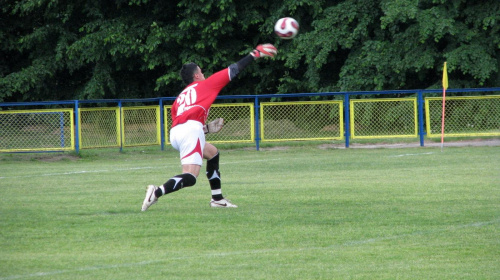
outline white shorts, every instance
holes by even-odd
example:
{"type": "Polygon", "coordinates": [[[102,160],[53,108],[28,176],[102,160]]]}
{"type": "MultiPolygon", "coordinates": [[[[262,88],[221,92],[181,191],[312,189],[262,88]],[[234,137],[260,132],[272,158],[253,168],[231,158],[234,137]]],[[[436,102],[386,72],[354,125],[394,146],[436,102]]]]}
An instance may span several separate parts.
{"type": "Polygon", "coordinates": [[[190,120],[185,123],[177,125],[170,130],[170,142],[173,147],[180,152],[181,163],[182,165],[189,164],[202,165],[203,156],[203,152],[205,145],[205,135],[203,129],[203,125],[199,122],[190,120]]]}

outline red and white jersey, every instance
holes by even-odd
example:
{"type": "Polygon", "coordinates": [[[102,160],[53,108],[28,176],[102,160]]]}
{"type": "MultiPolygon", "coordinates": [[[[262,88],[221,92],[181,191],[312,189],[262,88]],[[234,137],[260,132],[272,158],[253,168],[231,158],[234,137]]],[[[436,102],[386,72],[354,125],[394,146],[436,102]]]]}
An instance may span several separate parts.
{"type": "Polygon", "coordinates": [[[209,111],[211,106],[222,89],[225,86],[230,82],[230,77],[229,68],[227,68],[215,73],[203,81],[197,81],[190,84],[182,91],[174,102],[171,110],[172,122],[173,120],[172,127],[186,122],[189,120],[197,121],[204,125],[208,117],[209,111]]]}

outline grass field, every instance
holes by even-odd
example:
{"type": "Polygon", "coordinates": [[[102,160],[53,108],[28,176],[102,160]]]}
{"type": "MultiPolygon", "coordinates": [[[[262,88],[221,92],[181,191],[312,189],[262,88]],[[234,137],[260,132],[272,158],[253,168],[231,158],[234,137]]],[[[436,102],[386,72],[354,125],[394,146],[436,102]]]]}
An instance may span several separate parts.
{"type": "Polygon", "coordinates": [[[213,209],[209,207],[210,193],[206,176],[200,176],[196,185],[162,198],[146,212],[140,211],[146,185],[162,183],[181,171],[177,153],[170,148],[163,152],[157,147],[129,149],[121,153],[116,150],[83,150],[80,158],[54,154],[0,155],[0,279],[193,279],[500,279],[500,147],[450,147],[441,152],[439,148],[379,149],[320,149],[314,146],[258,151],[242,149],[221,149],[221,169],[224,194],[240,207],[236,209],[213,209]]]}

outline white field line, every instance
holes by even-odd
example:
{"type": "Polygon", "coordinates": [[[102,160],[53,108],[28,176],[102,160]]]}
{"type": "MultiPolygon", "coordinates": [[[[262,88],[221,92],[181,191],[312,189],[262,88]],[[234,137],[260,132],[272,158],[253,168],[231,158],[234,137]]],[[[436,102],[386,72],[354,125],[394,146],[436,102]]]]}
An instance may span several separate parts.
{"type": "MultiPolygon", "coordinates": [[[[114,169],[92,170],[87,170],[75,171],[55,173],[36,174],[17,176],[0,176],[0,180],[3,179],[30,178],[36,176],[40,177],[47,176],[59,176],[79,174],[96,173],[104,173],[108,172],[127,171],[139,170],[152,169],[163,169],[167,167],[174,166],[170,164],[162,165],[153,167],[149,166],[144,167],[140,167],[118,168],[114,169]]],[[[277,161],[282,159],[276,158],[274,159],[253,160],[234,162],[226,162],[220,163],[220,165],[231,164],[238,164],[245,163],[260,162],[277,161]]],[[[176,166],[180,167],[180,163],[175,165],[176,166]]]]}
{"type": "Polygon", "coordinates": [[[160,168],[158,167],[135,167],[131,168],[114,169],[110,170],[88,170],[76,171],[57,173],[53,173],[37,174],[18,176],[4,177],[0,177],[0,179],[15,178],[26,178],[36,176],[42,177],[45,176],[54,176],[71,175],[76,174],[97,173],[101,173],[117,171],[141,170],[146,169],[151,169],[160,168]]]}
{"type": "Polygon", "coordinates": [[[451,226],[446,226],[442,229],[431,230],[427,231],[416,231],[412,233],[390,236],[380,237],[361,240],[354,240],[345,242],[341,244],[336,244],[328,246],[322,247],[285,248],[281,249],[271,248],[273,249],[266,249],[239,251],[215,253],[210,253],[188,256],[181,256],[177,257],[167,256],[162,256],[160,260],[153,260],[140,262],[111,265],[105,265],[85,267],[73,269],[49,271],[29,274],[0,277],[0,280],[6,280],[23,279],[40,277],[70,273],[91,271],[109,269],[124,267],[136,267],[159,263],[170,262],[176,260],[191,259],[213,257],[219,257],[240,255],[261,254],[272,253],[270,254],[293,252],[298,252],[318,250],[330,250],[345,247],[358,246],[390,240],[395,240],[413,236],[428,235],[474,227],[481,227],[492,224],[499,223],[500,219],[490,221],[451,226]]]}
{"type": "Polygon", "coordinates": [[[434,152],[427,152],[429,153],[424,153],[408,154],[404,154],[389,156],[390,157],[397,157],[412,156],[425,155],[434,154],[434,152]]]}

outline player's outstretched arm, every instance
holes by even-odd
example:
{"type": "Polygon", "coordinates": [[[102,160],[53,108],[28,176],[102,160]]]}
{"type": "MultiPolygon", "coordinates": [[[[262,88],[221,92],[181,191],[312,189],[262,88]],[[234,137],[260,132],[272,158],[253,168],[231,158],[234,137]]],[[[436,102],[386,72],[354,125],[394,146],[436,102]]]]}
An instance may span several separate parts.
{"type": "Polygon", "coordinates": [[[271,44],[259,44],[254,50],[237,62],[229,66],[230,74],[230,78],[231,80],[235,77],[249,64],[253,61],[259,58],[264,57],[274,57],[277,53],[277,49],[271,44]]]}

